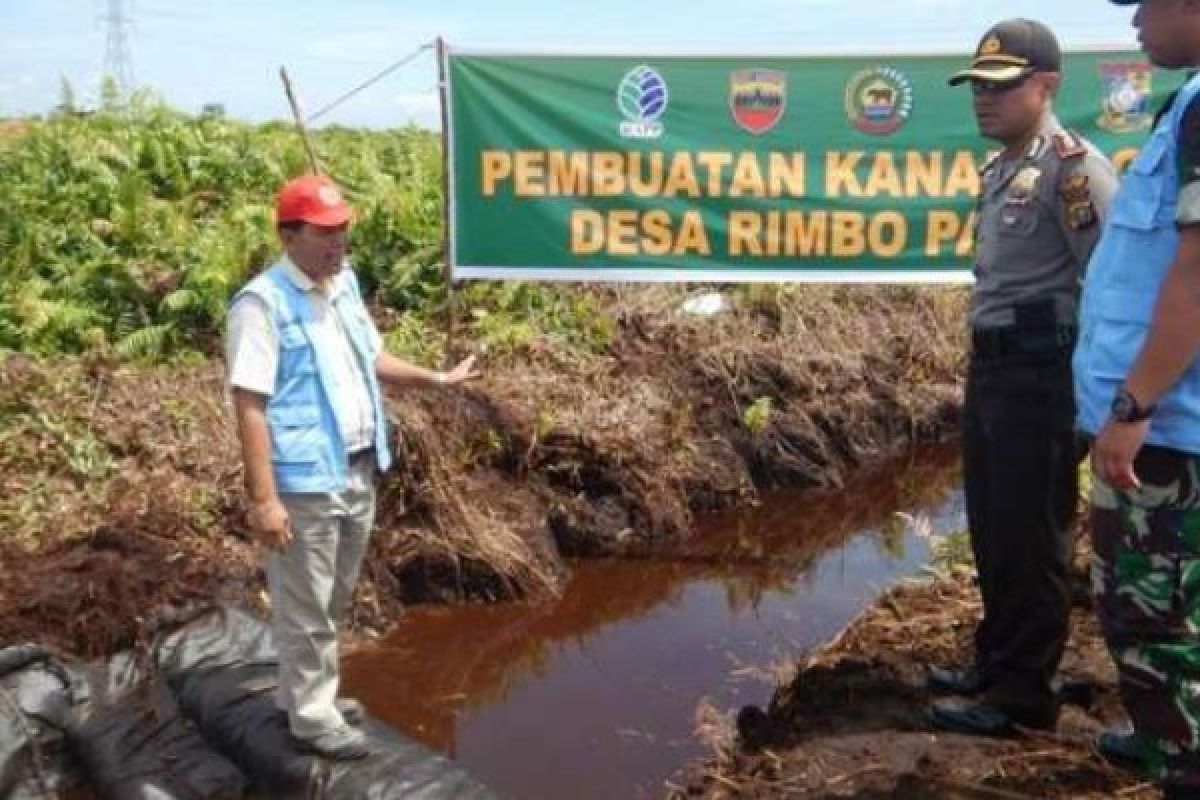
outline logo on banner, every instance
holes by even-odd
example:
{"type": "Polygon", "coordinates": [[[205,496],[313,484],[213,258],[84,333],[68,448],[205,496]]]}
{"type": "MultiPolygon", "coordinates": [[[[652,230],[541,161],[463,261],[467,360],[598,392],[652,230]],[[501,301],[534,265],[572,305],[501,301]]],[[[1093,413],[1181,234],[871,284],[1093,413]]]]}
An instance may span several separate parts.
{"type": "Polygon", "coordinates": [[[1149,128],[1153,116],[1150,110],[1152,70],[1151,64],[1138,62],[1106,63],[1099,65],[1105,93],[1102,103],[1102,112],[1096,123],[1103,129],[1117,133],[1127,133],[1149,128]]]}
{"type": "Polygon", "coordinates": [[[851,123],[862,132],[877,135],[885,135],[897,131],[910,117],[913,107],[913,88],[907,77],[897,69],[890,67],[877,67],[862,70],[852,76],[845,89],[845,109],[851,123]]]}
{"type": "Polygon", "coordinates": [[[749,69],[733,71],[730,76],[730,87],[729,106],[734,119],[740,127],[752,134],[760,135],[774,128],[783,116],[786,97],[786,76],[784,72],[776,70],[749,69]]]}
{"type": "Polygon", "coordinates": [[[660,119],[667,109],[669,94],[666,82],[655,69],[644,65],[633,68],[622,79],[617,90],[617,107],[625,119],[620,123],[620,135],[627,138],[650,139],[661,137],[664,129],[660,119]]]}

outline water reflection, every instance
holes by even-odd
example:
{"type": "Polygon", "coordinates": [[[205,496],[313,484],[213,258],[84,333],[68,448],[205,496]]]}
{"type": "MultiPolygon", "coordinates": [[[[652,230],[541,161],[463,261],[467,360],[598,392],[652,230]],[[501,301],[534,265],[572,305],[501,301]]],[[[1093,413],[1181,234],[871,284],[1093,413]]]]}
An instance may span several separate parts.
{"type": "Polygon", "coordinates": [[[934,534],[962,526],[953,450],[942,449],[855,481],[844,490],[780,493],[766,497],[759,508],[706,517],[682,554],[652,555],[639,560],[580,562],[560,601],[545,605],[413,610],[383,645],[349,656],[344,671],[346,690],[395,727],[453,756],[486,783],[513,797],[660,797],[663,778],[699,751],[691,734],[695,705],[706,695],[722,709],[765,700],[770,688],[739,668],[784,660],[831,637],[887,584],[920,568],[928,560],[929,542],[911,519],[925,516],[934,534]]]}

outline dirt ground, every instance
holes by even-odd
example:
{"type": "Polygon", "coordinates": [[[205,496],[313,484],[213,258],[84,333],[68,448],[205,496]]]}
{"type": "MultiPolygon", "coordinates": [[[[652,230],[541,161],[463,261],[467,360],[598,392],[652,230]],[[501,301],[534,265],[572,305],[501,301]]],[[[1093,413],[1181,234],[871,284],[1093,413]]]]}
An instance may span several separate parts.
{"type": "Polygon", "coordinates": [[[668,795],[675,800],[686,797],[873,798],[903,800],[1105,799],[1150,800],[1160,794],[1139,776],[1112,767],[1097,754],[1092,743],[1101,729],[1126,722],[1116,692],[1115,675],[1088,599],[1086,556],[1081,546],[1074,575],[1072,633],[1060,674],[1068,689],[1056,733],[1025,731],[1013,739],[991,739],[936,732],[925,720],[925,709],[932,698],[924,688],[925,669],[929,664],[958,665],[969,663],[971,633],[980,608],[971,568],[954,566],[933,580],[896,587],[818,653],[796,668],[794,675],[774,693],[768,708],[745,707],[734,720],[709,720],[706,734],[713,742],[714,756],[708,763],[691,767],[668,795]]]}
{"type": "MultiPolygon", "coordinates": [[[[641,289],[612,302],[617,335],[605,352],[582,352],[545,339],[488,362],[485,379],[462,394],[393,396],[390,405],[399,465],[383,483],[377,530],[352,611],[357,632],[384,631],[406,605],[425,602],[486,602],[554,596],[567,576],[566,556],[683,552],[696,511],[754,502],[760,490],[781,486],[840,486],[848,474],[954,432],[961,388],[964,293],[957,291],[807,287],[801,290],[742,292],[732,313],[704,319],[678,315],[679,290],[641,289]]],[[[147,639],[161,609],[212,601],[266,611],[259,551],[245,528],[239,461],[218,364],[139,368],[98,357],[53,361],[9,354],[0,365],[0,645],[32,640],[84,658],[105,655],[147,639]]],[[[930,583],[899,586],[799,669],[766,709],[745,708],[735,721],[712,720],[702,728],[715,747],[713,760],[686,770],[672,796],[839,798],[1150,798],[1158,795],[1137,778],[1108,767],[1090,747],[1095,732],[1122,715],[1080,574],[1073,636],[1062,674],[1079,686],[1056,734],[992,741],[934,733],[925,722],[924,665],[963,663],[978,603],[968,569],[959,567],[930,583]]]]}
{"type": "MultiPolygon", "coordinates": [[[[443,395],[417,392],[390,398],[398,465],[382,484],[376,532],[351,616],[358,631],[382,631],[409,603],[482,602],[554,596],[568,573],[563,557],[667,551],[687,538],[695,511],[754,502],[759,489],[778,486],[839,486],[849,472],[953,432],[961,390],[963,291],[867,287],[761,287],[736,291],[734,311],[710,317],[685,316],[676,310],[685,295],[679,288],[651,287],[605,295],[617,333],[603,352],[584,351],[547,337],[484,361],[485,378],[465,391],[443,395]]],[[[265,611],[260,554],[246,531],[239,459],[218,365],[138,367],[95,356],[73,360],[0,357],[0,642],[38,641],[83,658],[107,654],[145,639],[160,608],[213,601],[265,611]]]]}

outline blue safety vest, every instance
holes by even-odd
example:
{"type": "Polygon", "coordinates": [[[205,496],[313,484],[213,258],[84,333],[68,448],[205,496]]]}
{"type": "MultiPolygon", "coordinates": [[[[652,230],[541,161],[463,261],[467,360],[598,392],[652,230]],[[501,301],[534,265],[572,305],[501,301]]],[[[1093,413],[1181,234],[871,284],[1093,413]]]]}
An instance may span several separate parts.
{"type": "MultiPolygon", "coordinates": [[[[271,456],[277,491],[284,493],[306,493],[340,491],[348,485],[348,455],[343,434],[339,427],[331,398],[333,385],[330,364],[338,355],[331,342],[316,333],[310,300],[288,275],[286,261],[280,261],[251,281],[232,299],[235,304],[243,295],[252,294],[263,300],[272,318],[279,340],[279,355],[274,392],[265,406],[272,447],[271,456]]],[[[380,472],[390,467],[385,411],[374,365],[378,353],[373,349],[369,320],[353,271],[346,267],[337,276],[331,298],[332,307],[348,336],[367,384],[374,412],[374,450],[380,472]]]]}
{"type": "MultiPolygon", "coordinates": [[[[1107,420],[1115,390],[1125,380],[1145,341],[1160,288],[1177,251],[1176,209],[1179,189],[1177,157],[1179,130],[1184,113],[1200,88],[1200,75],[1185,83],[1169,110],[1163,116],[1123,178],[1111,206],[1105,229],[1088,265],[1081,304],[1080,336],[1073,360],[1079,426],[1088,433],[1096,434],[1107,420]]],[[[1146,442],[1200,455],[1200,363],[1198,359],[1158,401],[1146,442]]]]}

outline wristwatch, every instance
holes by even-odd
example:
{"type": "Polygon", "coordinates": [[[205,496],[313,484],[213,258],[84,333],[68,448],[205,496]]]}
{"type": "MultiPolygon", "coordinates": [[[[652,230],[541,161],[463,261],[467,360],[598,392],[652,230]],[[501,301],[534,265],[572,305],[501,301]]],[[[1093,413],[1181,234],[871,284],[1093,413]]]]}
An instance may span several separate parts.
{"type": "Polygon", "coordinates": [[[1140,405],[1136,398],[1123,384],[1117,390],[1112,402],[1110,411],[1111,417],[1114,421],[1125,423],[1134,423],[1149,419],[1154,413],[1156,409],[1155,405],[1144,406],[1140,405]]]}

